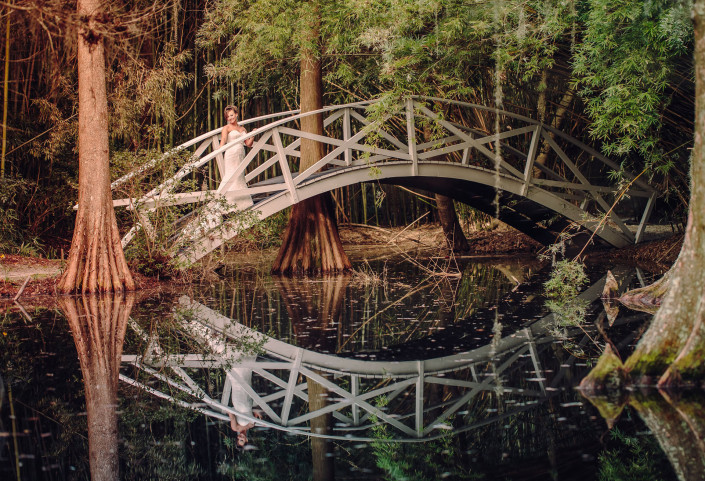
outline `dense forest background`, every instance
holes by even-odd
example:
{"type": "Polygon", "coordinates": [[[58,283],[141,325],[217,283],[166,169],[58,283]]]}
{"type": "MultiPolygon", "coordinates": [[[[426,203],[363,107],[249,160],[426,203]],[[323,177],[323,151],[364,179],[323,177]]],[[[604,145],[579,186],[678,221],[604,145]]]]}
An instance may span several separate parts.
{"type": "MultiPolygon", "coordinates": [[[[693,140],[694,91],[691,1],[642,0],[460,1],[351,0],[303,2],[279,0],[176,0],[157,4],[146,2],[108,2],[101,24],[106,38],[112,174],[115,178],[180,143],[223,125],[223,107],[237,104],[245,118],[298,108],[298,58],[309,39],[301,35],[301,24],[318,17],[326,105],[383,97],[393,100],[414,93],[493,106],[538,119],[596,147],[628,169],[651,178],[676,216],[685,216],[689,194],[688,164],[693,140]]],[[[76,14],[72,1],[12,1],[2,2],[3,116],[0,192],[0,252],[57,256],[59,247],[68,248],[74,217],[78,172],[76,138],[77,133],[76,14]]],[[[434,209],[432,200],[392,187],[369,184],[335,191],[338,221],[392,225],[405,224],[434,209]]],[[[476,215],[463,208],[464,217],[476,215]]]]}

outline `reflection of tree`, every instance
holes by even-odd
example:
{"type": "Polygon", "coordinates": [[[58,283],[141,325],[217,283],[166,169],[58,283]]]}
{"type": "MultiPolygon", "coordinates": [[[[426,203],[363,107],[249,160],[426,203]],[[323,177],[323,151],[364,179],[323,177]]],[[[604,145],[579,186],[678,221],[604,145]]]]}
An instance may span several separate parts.
{"type": "Polygon", "coordinates": [[[274,277],[274,279],[285,305],[292,324],[297,344],[303,347],[329,352],[335,352],[339,341],[336,336],[330,334],[342,321],[345,292],[350,280],[349,275],[326,276],[320,280],[313,281],[307,278],[274,277]]]}
{"type": "MultiPolygon", "coordinates": [[[[681,399],[673,399],[664,393],[654,393],[650,395],[633,394],[627,399],[610,399],[603,396],[586,396],[589,401],[599,409],[600,413],[608,421],[608,426],[612,426],[627,404],[635,409],[654,436],[679,479],[685,481],[705,479],[705,397],[690,395],[681,399]]],[[[610,450],[601,455],[601,471],[610,475],[604,479],[639,479],[650,480],[662,479],[654,461],[660,453],[654,453],[655,449],[644,442],[626,437],[620,432],[612,433],[613,437],[622,442],[631,451],[627,454],[610,450]],[[624,457],[632,458],[631,464],[624,465],[624,457]]]]}
{"type": "Polygon", "coordinates": [[[700,480],[705,479],[705,404],[702,396],[677,400],[656,396],[643,397],[634,396],[629,402],[636,410],[657,439],[680,480],[700,480]]]}
{"type": "MultiPolygon", "coordinates": [[[[319,437],[312,437],[311,442],[313,477],[313,481],[332,481],[334,478],[334,461],[331,442],[327,439],[319,437]]],[[[327,407],[327,402],[328,392],[325,388],[311,378],[307,379],[309,406],[309,411],[311,412],[327,407]]],[[[329,435],[332,417],[329,412],[315,417],[311,421],[311,432],[320,435],[329,435]]]]}
{"type": "MultiPolygon", "coordinates": [[[[306,278],[275,277],[275,281],[285,305],[292,323],[297,344],[303,348],[335,352],[339,341],[337,336],[331,336],[329,332],[337,327],[342,321],[345,292],[350,280],[349,275],[325,276],[322,281],[313,282],[306,278]]],[[[329,440],[318,437],[311,437],[313,481],[325,481],[334,479],[334,460],[329,440]]],[[[308,401],[310,412],[325,408],[327,404],[328,392],[323,386],[311,379],[307,379],[308,401]]],[[[329,412],[311,419],[311,432],[321,435],[329,434],[332,417],[329,412]]]]}
{"type": "Polygon", "coordinates": [[[60,298],[59,304],[67,319],[73,335],[84,380],[87,416],[91,478],[95,481],[114,479],[118,479],[118,439],[116,406],[117,400],[118,379],[123,342],[127,324],[134,302],[134,297],[129,293],[124,296],[120,294],[101,296],[84,296],[76,298],[60,298]]]}

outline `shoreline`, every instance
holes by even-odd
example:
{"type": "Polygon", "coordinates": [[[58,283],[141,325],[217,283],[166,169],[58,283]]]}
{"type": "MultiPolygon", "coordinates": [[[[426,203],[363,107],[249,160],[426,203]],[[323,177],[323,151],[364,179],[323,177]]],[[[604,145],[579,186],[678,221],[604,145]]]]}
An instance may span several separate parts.
{"type": "MultiPolygon", "coordinates": [[[[427,224],[410,229],[406,227],[384,228],[373,226],[340,226],[340,236],[346,251],[353,262],[361,262],[371,257],[392,257],[396,254],[411,254],[450,257],[441,227],[434,224],[427,224]]],[[[0,258],[0,302],[12,301],[26,282],[21,297],[56,296],[55,285],[66,261],[4,254],[0,258]]],[[[677,234],[666,238],[618,249],[604,249],[592,248],[584,257],[584,261],[589,263],[611,261],[623,262],[644,268],[657,274],[665,272],[676,259],[682,243],[683,235],[677,234]]],[[[453,254],[459,259],[483,259],[537,256],[545,247],[527,236],[513,229],[496,229],[491,231],[475,231],[466,234],[471,250],[453,254]]],[[[266,265],[276,254],[276,248],[260,250],[236,241],[226,255],[226,264],[248,266],[266,265]]],[[[188,283],[178,280],[161,280],[132,272],[139,290],[153,289],[162,286],[183,285],[188,283]]],[[[206,260],[204,267],[206,271],[211,270],[206,260]]]]}

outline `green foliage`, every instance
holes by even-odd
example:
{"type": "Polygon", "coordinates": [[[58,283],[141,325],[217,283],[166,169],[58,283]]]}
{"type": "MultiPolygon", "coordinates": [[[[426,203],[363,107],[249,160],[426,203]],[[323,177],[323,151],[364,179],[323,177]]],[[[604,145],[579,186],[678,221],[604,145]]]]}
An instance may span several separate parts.
{"type": "Polygon", "coordinates": [[[545,282],[544,287],[546,291],[547,297],[554,299],[564,299],[577,296],[581,287],[587,283],[587,276],[585,273],[584,265],[576,261],[566,260],[557,261],[551,273],[549,280],[545,282]]]}
{"type": "Polygon", "coordinates": [[[485,75],[494,68],[493,63],[497,62],[526,82],[555,63],[554,55],[569,32],[575,17],[568,2],[551,1],[547,2],[468,2],[456,0],[425,2],[393,2],[377,1],[365,2],[364,13],[360,13],[364,26],[360,40],[367,47],[382,54],[381,78],[400,94],[429,94],[447,98],[472,99],[485,87],[485,75]]]}
{"type": "Polygon", "coordinates": [[[191,58],[191,53],[187,51],[179,51],[173,42],[167,42],[163,47],[156,66],[150,67],[146,61],[136,59],[125,63],[120,70],[111,71],[109,80],[113,86],[110,99],[112,113],[111,117],[110,132],[113,139],[121,141],[129,145],[140,144],[145,140],[151,145],[176,125],[177,113],[176,93],[188,86],[194,76],[184,71],[186,64],[191,58]],[[146,116],[152,116],[155,120],[145,131],[142,119],[146,116]]]}
{"type": "Polygon", "coordinates": [[[579,326],[584,322],[588,303],[577,297],[581,287],[587,283],[588,279],[584,269],[584,265],[578,262],[569,260],[556,261],[549,279],[544,283],[544,287],[547,299],[546,304],[547,308],[555,314],[558,327],[579,326]]]}
{"type": "Polygon", "coordinates": [[[21,224],[19,212],[23,198],[29,193],[30,184],[27,180],[8,177],[0,177],[0,253],[18,254],[24,256],[37,256],[43,251],[43,247],[37,237],[28,232],[26,228],[21,224]]]}
{"type": "Polygon", "coordinates": [[[21,240],[20,230],[17,224],[18,217],[17,208],[17,197],[19,193],[27,190],[27,182],[22,180],[18,180],[7,177],[0,177],[0,252],[5,253],[11,253],[21,240]]]}
{"type": "MultiPolygon", "coordinates": [[[[168,279],[178,275],[178,270],[173,261],[173,235],[177,232],[178,222],[184,214],[183,209],[177,206],[161,207],[148,212],[140,213],[138,204],[131,210],[119,212],[119,218],[126,224],[131,226],[140,223],[149,226],[139,230],[137,234],[125,248],[126,259],[131,269],[145,275],[168,279]]],[[[173,175],[188,158],[188,152],[172,152],[165,154],[155,151],[140,151],[135,153],[122,151],[114,153],[111,160],[113,166],[112,173],[114,177],[133,170],[142,171],[120,186],[117,191],[119,196],[134,199],[139,199],[156,184],[160,184],[173,175]],[[144,166],[150,166],[144,170],[139,168],[144,166]]],[[[184,183],[195,190],[195,182],[184,183]]]]}
{"type": "Polygon", "coordinates": [[[248,219],[240,219],[244,222],[253,226],[239,235],[236,242],[232,243],[232,247],[237,250],[242,245],[243,241],[249,248],[250,246],[260,250],[274,247],[278,247],[281,243],[281,236],[288,222],[288,211],[284,210],[261,220],[252,212],[245,213],[248,219]]]}
{"type": "Polygon", "coordinates": [[[651,1],[635,0],[590,0],[584,4],[581,19],[584,24],[581,43],[576,46],[573,68],[581,94],[586,103],[586,110],[592,120],[590,131],[593,137],[603,141],[603,151],[608,155],[625,156],[633,152],[642,155],[648,167],[669,160],[663,156],[660,138],[664,112],[669,103],[670,89],[675,82],[683,82],[678,77],[684,61],[688,64],[693,34],[690,13],[693,3],[689,0],[672,1],[664,0],[651,1]]]}
{"type": "MultiPolygon", "coordinates": [[[[467,466],[463,466],[460,461],[456,437],[450,434],[439,439],[422,443],[404,443],[394,442],[387,423],[377,423],[377,419],[373,414],[371,420],[374,425],[372,429],[372,435],[375,439],[371,444],[377,467],[383,470],[386,479],[397,481],[417,481],[434,480],[449,477],[453,479],[483,479],[482,474],[472,473],[467,466]],[[453,459],[456,463],[448,463],[453,459]]],[[[376,399],[376,406],[383,410],[388,402],[386,397],[382,396],[376,399]]]]}
{"type": "Polygon", "coordinates": [[[358,100],[374,96],[378,90],[377,61],[358,40],[361,25],[358,20],[359,6],[356,2],[325,0],[314,2],[300,2],[265,0],[257,0],[246,2],[234,0],[216,0],[206,13],[203,24],[198,33],[197,42],[199,47],[211,49],[222,48],[225,53],[215,63],[206,66],[206,73],[213,78],[224,78],[240,84],[245,98],[261,97],[263,91],[274,91],[289,99],[298,97],[298,64],[303,50],[307,49],[322,57],[326,97],[330,103],[358,100]],[[319,39],[312,39],[309,34],[312,25],[317,25],[319,39]]]}
{"type": "Polygon", "coordinates": [[[617,429],[613,429],[610,433],[612,440],[619,443],[619,447],[605,450],[599,455],[599,481],[657,481],[671,477],[660,467],[666,463],[663,453],[657,442],[652,437],[642,436],[637,437],[628,435],[617,429]]]}

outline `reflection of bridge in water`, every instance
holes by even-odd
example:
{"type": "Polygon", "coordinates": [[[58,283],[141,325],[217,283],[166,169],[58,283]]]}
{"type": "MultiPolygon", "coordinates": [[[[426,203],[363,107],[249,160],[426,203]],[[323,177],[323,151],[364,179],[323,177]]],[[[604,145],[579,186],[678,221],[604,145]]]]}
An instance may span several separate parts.
{"type": "MultiPolygon", "coordinates": [[[[542,363],[542,354],[556,345],[550,333],[555,324],[551,314],[477,349],[448,356],[402,362],[361,360],[320,353],[294,346],[260,334],[186,297],[179,299],[178,315],[183,332],[206,347],[207,353],[171,354],[161,347],[156,336],[150,337],[133,322],[132,327],[148,346],[145,354],[123,355],[123,381],[182,406],[226,421],[230,412],[263,426],[303,435],[350,440],[373,440],[371,428],[389,425],[392,439],[409,442],[437,439],[452,431],[456,433],[476,429],[528,410],[561,394],[561,386],[577,359],[572,355],[566,356],[557,370],[546,368],[542,363]],[[232,389],[232,377],[223,374],[234,367],[253,371],[252,383],[236,386],[239,391],[244,389],[264,415],[264,420],[255,420],[251,413],[237,412],[229,402],[232,389]],[[500,395],[508,400],[505,409],[473,414],[471,404],[488,393],[500,395]],[[329,392],[325,405],[312,411],[308,407],[308,387],[312,381],[329,392]],[[332,415],[335,421],[326,435],[312,433],[308,423],[322,415],[332,415]],[[242,355],[253,343],[262,346],[256,358],[242,355]],[[214,379],[222,379],[222,385],[213,390],[214,379]],[[137,368],[132,377],[128,376],[128,365],[137,368]]],[[[597,300],[604,284],[604,277],[582,293],[579,297],[590,302],[597,300]]],[[[576,343],[582,347],[592,341],[586,332],[576,343]]],[[[640,315],[618,319],[617,324],[644,318],[640,315]]],[[[631,342],[636,334],[632,333],[622,340],[622,345],[631,342]]],[[[630,278],[625,271],[622,275],[623,285],[630,278]]]]}

